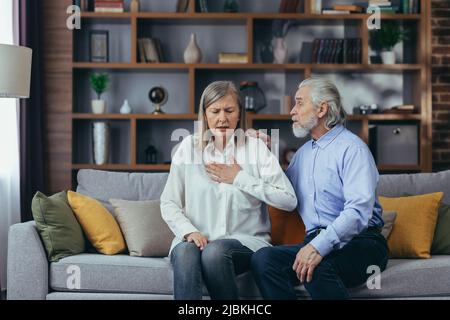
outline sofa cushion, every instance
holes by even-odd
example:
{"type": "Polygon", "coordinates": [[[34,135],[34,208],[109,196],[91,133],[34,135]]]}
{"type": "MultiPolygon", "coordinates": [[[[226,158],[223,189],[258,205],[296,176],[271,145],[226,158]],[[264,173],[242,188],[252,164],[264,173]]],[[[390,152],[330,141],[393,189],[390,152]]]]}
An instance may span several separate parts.
{"type": "Polygon", "coordinates": [[[92,197],[99,201],[111,212],[114,210],[108,200],[112,198],[128,200],[154,200],[159,199],[167,181],[168,173],[136,173],[112,172],[88,169],[83,169],[78,171],[77,178],[78,183],[77,192],[92,197]]]}
{"type": "Polygon", "coordinates": [[[48,197],[38,191],[32,199],[32,213],[47,253],[48,260],[53,262],[70,255],[81,253],[85,250],[85,244],[83,232],[68,203],[66,190],[48,197]]]}
{"type": "Polygon", "coordinates": [[[68,191],[68,201],[75,215],[88,239],[98,252],[105,254],[115,254],[124,251],[126,247],[120,228],[113,216],[111,214],[103,205],[93,198],[72,191],[68,191]]]}
{"type": "Polygon", "coordinates": [[[168,258],[152,258],[134,257],[122,254],[111,256],[85,253],[68,257],[50,265],[50,286],[53,290],[60,291],[110,292],[123,293],[147,293],[172,294],[172,269],[168,258]],[[67,285],[68,277],[71,275],[67,273],[68,268],[75,265],[79,267],[80,281],[80,288],[69,289],[67,285]]]}
{"type": "Polygon", "coordinates": [[[161,217],[160,204],[160,200],[136,201],[132,201],[116,199],[109,199],[115,210],[115,217],[119,224],[126,241],[129,252],[131,256],[164,257],[168,256],[170,247],[174,236],[166,223],[161,217]]]}
{"type": "Polygon", "coordinates": [[[380,175],[380,178],[377,190],[378,195],[389,197],[399,197],[405,194],[418,195],[439,192],[444,192],[444,196],[441,203],[450,204],[450,170],[433,173],[403,174],[398,174],[380,175]]]}
{"type": "Polygon", "coordinates": [[[443,195],[442,191],[429,194],[406,197],[390,198],[384,197],[380,197],[380,203],[385,210],[397,211],[397,217],[391,234],[388,240],[388,244],[391,258],[430,258],[430,250],[436,225],[438,209],[443,195]]]}
{"type": "Polygon", "coordinates": [[[450,256],[432,256],[431,259],[390,259],[386,269],[381,275],[381,289],[368,289],[365,284],[350,290],[350,296],[354,298],[399,298],[433,296],[450,296],[450,278],[448,275],[450,272],[450,256]]]}

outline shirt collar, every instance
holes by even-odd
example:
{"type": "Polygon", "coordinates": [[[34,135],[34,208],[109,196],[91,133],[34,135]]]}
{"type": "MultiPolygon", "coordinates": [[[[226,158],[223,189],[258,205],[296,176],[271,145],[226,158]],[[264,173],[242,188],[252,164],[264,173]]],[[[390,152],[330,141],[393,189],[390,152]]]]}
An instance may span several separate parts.
{"type": "Polygon", "coordinates": [[[317,140],[318,141],[312,140],[312,146],[318,145],[321,149],[325,149],[344,129],[344,127],[342,124],[338,124],[317,140]]]}

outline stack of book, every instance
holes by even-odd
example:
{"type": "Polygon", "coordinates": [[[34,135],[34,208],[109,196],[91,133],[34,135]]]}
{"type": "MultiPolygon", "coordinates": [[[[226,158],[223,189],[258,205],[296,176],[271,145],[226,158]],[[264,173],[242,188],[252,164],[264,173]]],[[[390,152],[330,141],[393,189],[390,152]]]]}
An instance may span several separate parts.
{"type": "Polygon", "coordinates": [[[178,0],[176,8],[176,12],[186,12],[189,4],[189,0],[178,0]]]}
{"type": "Polygon", "coordinates": [[[315,39],[313,43],[312,62],[318,64],[357,64],[362,63],[362,38],[349,38],[347,39],[315,39]]]}
{"type": "Polygon", "coordinates": [[[157,38],[138,38],[138,44],[139,58],[141,63],[160,63],[165,62],[165,60],[162,48],[161,41],[157,38]]]}
{"type": "Polygon", "coordinates": [[[124,1],[122,0],[95,0],[95,4],[94,9],[95,12],[110,12],[119,13],[124,12],[124,1]]]}
{"type": "Polygon", "coordinates": [[[401,10],[399,10],[399,6],[394,6],[391,1],[383,0],[369,0],[369,7],[378,7],[381,13],[397,13],[401,10]]]}
{"type": "Polygon", "coordinates": [[[245,53],[219,53],[218,59],[219,63],[248,63],[248,55],[245,53]]]}

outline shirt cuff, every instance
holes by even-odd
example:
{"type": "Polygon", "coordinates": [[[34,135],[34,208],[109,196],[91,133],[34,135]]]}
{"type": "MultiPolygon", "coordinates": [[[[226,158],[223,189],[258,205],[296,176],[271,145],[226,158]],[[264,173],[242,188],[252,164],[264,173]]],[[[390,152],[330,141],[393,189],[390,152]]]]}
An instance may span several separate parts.
{"type": "Polygon", "coordinates": [[[179,230],[179,234],[178,237],[184,241],[186,241],[185,236],[185,235],[189,234],[193,232],[199,232],[193,225],[186,223],[177,230],[179,230]]]}
{"type": "Polygon", "coordinates": [[[333,249],[333,245],[329,242],[327,238],[326,239],[322,233],[321,233],[312,240],[309,244],[311,244],[322,257],[324,257],[330,253],[333,249]]]}
{"type": "Polygon", "coordinates": [[[238,174],[236,176],[233,182],[233,186],[245,191],[247,187],[251,188],[251,187],[259,185],[258,184],[258,180],[254,177],[243,170],[240,170],[238,174]]]}

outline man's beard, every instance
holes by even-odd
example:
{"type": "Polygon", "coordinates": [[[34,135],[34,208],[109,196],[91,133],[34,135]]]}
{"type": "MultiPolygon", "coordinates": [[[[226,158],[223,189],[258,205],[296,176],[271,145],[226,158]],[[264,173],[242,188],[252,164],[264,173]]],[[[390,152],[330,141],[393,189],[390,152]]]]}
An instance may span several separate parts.
{"type": "Polygon", "coordinates": [[[311,116],[304,125],[299,125],[293,124],[292,127],[294,135],[298,138],[302,138],[306,137],[315,126],[317,126],[318,122],[318,118],[316,115],[312,114],[311,116]]]}

